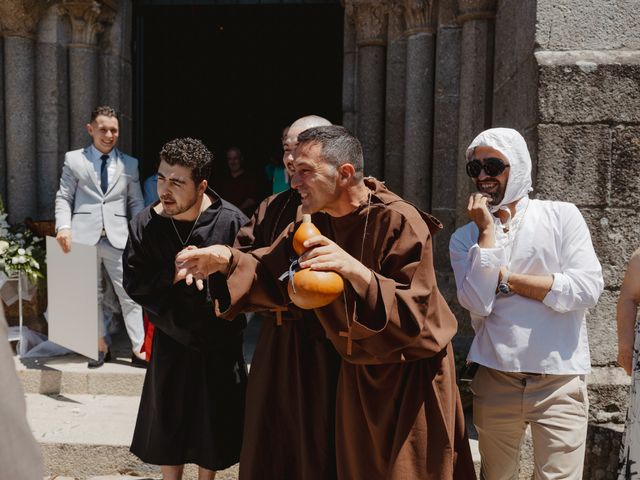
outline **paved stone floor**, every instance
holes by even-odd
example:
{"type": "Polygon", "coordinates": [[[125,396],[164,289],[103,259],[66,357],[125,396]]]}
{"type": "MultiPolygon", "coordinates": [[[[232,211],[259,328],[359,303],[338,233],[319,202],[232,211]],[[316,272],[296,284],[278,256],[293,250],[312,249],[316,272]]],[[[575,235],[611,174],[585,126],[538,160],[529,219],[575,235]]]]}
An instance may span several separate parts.
{"type": "MultiPolygon", "coordinates": [[[[128,451],[135,423],[145,370],[130,366],[130,346],[125,332],[115,333],[113,348],[114,361],[107,363],[99,369],[91,370],[86,367],[87,359],[78,355],[71,355],[49,359],[23,360],[16,359],[16,368],[24,386],[29,421],[35,436],[42,447],[46,468],[47,480],[159,480],[161,475],[158,467],[143,463],[128,451]]],[[[258,319],[250,322],[245,334],[245,357],[250,364],[261,324],[258,319]]],[[[238,480],[238,464],[217,474],[216,480],[238,480]]],[[[185,469],[184,480],[197,480],[197,467],[189,464],[185,469]]],[[[468,419],[472,440],[471,445],[475,460],[479,458],[473,425],[468,419]]]]}
{"type": "MultiPolygon", "coordinates": [[[[69,355],[51,358],[23,359],[15,358],[16,368],[25,392],[28,419],[35,436],[42,448],[48,480],[125,480],[160,479],[161,475],[158,467],[142,463],[128,451],[135,423],[145,370],[130,366],[130,345],[124,330],[113,334],[112,356],[114,360],[97,369],[91,370],[87,368],[87,359],[79,355],[69,355]]],[[[250,364],[261,322],[256,320],[250,322],[245,333],[245,357],[250,364]]],[[[220,480],[236,480],[238,476],[238,464],[220,473],[215,477],[220,480]]],[[[184,480],[196,480],[197,468],[193,465],[186,465],[184,480]]]]}

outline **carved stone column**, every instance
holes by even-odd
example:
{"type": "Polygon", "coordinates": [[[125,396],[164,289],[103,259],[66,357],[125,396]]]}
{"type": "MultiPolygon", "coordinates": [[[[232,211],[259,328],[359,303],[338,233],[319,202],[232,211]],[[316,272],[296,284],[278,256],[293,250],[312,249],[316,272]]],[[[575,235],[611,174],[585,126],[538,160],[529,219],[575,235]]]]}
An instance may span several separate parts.
{"type": "MultiPolygon", "coordinates": [[[[6,206],[7,200],[7,166],[5,152],[5,119],[4,92],[4,40],[0,31],[0,198],[6,206]]],[[[0,24],[0,29],[2,28],[0,24]]]]}
{"type": "Polygon", "coordinates": [[[356,93],[357,63],[356,30],[355,32],[354,18],[346,12],[344,16],[344,29],[343,40],[344,48],[343,65],[343,80],[342,103],[343,118],[342,121],[343,126],[354,132],[356,127],[356,93]]]}
{"type": "Polygon", "coordinates": [[[386,62],[385,152],[384,157],[384,178],[387,185],[392,191],[402,194],[403,190],[404,145],[405,125],[406,47],[404,8],[402,0],[390,0],[388,14],[388,40],[386,62]]]}
{"type": "Polygon", "coordinates": [[[64,20],[57,4],[47,11],[40,21],[36,39],[36,133],[36,152],[38,175],[38,211],[37,215],[39,219],[54,219],[55,194],[58,188],[61,168],[65,153],[69,148],[68,66],[66,45],[68,41],[64,20]]]}
{"type": "Polygon", "coordinates": [[[37,179],[38,175],[36,160],[35,70],[34,35],[42,12],[48,7],[48,3],[38,0],[3,0],[0,4],[0,25],[3,35],[5,120],[6,178],[6,195],[10,222],[22,222],[26,216],[35,216],[37,209],[37,179]]]}
{"type": "Polygon", "coordinates": [[[460,88],[460,114],[459,118],[458,155],[457,226],[467,223],[466,207],[469,195],[474,188],[465,171],[465,151],[472,139],[483,130],[491,126],[492,111],[494,23],[495,25],[496,0],[458,0],[459,15],[458,20],[462,25],[460,88]]]}
{"type": "Polygon", "coordinates": [[[457,0],[440,0],[438,7],[438,21],[436,55],[436,69],[434,95],[434,124],[433,155],[431,211],[444,224],[444,230],[434,237],[434,264],[438,270],[451,271],[448,255],[448,244],[450,236],[455,229],[458,151],[459,94],[460,88],[460,60],[461,28],[457,21],[457,0]]]}
{"type": "Polygon", "coordinates": [[[434,125],[431,212],[443,223],[444,229],[433,237],[433,260],[439,289],[458,320],[459,326],[454,348],[462,348],[461,352],[465,354],[473,334],[468,311],[460,306],[457,300],[457,289],[449,258],[449,244],[450,238],[456,227],[457,178],[458,158],[458,130],[460,99],[460,47],[462,35],[462,27],[457,23],[458,9],[457,0],[439,0],[436,54],[436,69],[434,95],[434,125]]]}
{"type": "Polygon", "coordinates": [[[357,119],[356,128],[357,134],[363,145],[365,164],[365,174],[381,178],[383,171],[384,139],[385,67],[385,48],[387,28],[387,13],[386,2],[382,0],[349,0],[346,4],[348,14],[354,18],[356,29],[356,36],[358,49],[357,96],[357,119]]]}
{"type": "Polygon", "coordinates": [[[118,145],[121,150],[131,154],[132,140],[132,88],[133,82],[131,64],[131,36],[133,20],[133,2],[124,0],[100,0],[103,6],[99,20],[105,28],[99,43],[99,83],[98,104],[111,106],[119,112],[120,135],[118,145]]]}
{"type": "Polygon", "coordinates": [[[95,0],[63,0],[62,5],[63,10],[69,18],[71,26],[72,41],[69,45],[70,119],[70,148],[75,149],[80,148],[87,143],[87,136],[85,126],[89,122],[91,111],[97,106],[99,77],[97,43],[97,36],[103,29],[100,16],[103,11],[103,6],[95,0]]]}
{"type": "Polygon", "coordinates": [[[424,209],[430,209],[431,195],[432,147],[433,131],[433,100],[435,53],[436,0],[405,0],[405,11],[407,43],[407,75],[405,123],[404,197],[424,209]]]}

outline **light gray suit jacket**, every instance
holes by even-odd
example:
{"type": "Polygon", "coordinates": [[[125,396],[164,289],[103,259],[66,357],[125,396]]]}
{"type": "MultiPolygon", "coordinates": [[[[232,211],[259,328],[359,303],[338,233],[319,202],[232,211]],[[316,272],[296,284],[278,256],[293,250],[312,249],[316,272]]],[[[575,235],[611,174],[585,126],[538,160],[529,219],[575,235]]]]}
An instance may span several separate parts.
{"type": "Polygon", "coordinates": [[[109,241],[115,248],[124,249],[127,241],[128,233],[128,219],[133,217],[144,207],[144,203],[140,185],[137,159],[124,154],[116,149],[115,156],[116,165],[114,179],[110,181],[106,194],[101,191],[99,179],[89,158],[89,146],[83,149],[67,152],[65,158],[59,189],[56,195],[55,208],[56,229],[62,226],[71,226],[73,242],[91,245],[98,244],[103,228],[109,241]]]}

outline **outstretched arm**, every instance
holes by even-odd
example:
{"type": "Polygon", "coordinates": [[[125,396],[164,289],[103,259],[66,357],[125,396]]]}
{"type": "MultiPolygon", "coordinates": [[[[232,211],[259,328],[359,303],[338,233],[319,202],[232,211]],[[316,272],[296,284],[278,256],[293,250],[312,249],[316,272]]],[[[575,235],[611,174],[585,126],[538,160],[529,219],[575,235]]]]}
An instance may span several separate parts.
{"type": "Polygon", "coordinates": [[[630,260],[620,291],[617,307],[618,351],[618,364],[630,375],[632,370],[633,352],[635,336],[635,326],[638,307],[640,303],[640,248],[635,251],[630,260]]]}

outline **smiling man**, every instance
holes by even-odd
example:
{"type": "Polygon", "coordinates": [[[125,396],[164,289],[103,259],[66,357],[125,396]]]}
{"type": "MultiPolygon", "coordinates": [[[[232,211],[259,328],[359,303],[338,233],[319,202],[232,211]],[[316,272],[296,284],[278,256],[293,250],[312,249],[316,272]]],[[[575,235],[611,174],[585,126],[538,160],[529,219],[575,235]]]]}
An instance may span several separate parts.
{"type": "Polygon", "coordinates": [[[517,477],[520,445],[527,425],[531,426],[535,460],[535,476],[536,480],[557,479],[581,479],[588,419],[588,403],[585,376],[591,369],[585,317],[586,310],[595,305],[603,289],[602,271],[592,245],[589,231],[579,210],[571,203],[528,199],[531,188],[531,160],[524,138],[513,129],[495,128],[480,133],[467,149],[467,173],[475,182],[478,192],[471,195],[468,204],[469,223],[455,231],[450,242],[450,253],[460,304],[470,312],[475,335],[467,360],[480,365],[471,385],[474,396],[474,421],[478,434],[482,465],[482,478],[489,480],[510,480],[517,477]]]}
{"type": "MultiPolygon", "coordinates": [[[[139,182],[138,161],[115,148],[119,137],[119,123],[117,114],[113,108],[102,105],[94,110],[86,127],[93,143],[83,149],[67,152],[55,202],[56,239],[64,252],[69,252],[73,242],[96,246],[99,259],[110,279],[120,303],[128,335],[132,345],[132,362],[139,367],[145,365],[144,354],[140,353],[144,338],[142,311],[139,305],[130,299],[122,287],[122,252],[127,240],[127,221],[143,209],[144,203],[139,182]]],[[[98,359],[89,361],[88,368],[97,368],[110,359],[109,346],[110,342],[106,322],[103,317],[99,322],[98,359]]],[[[99,304],[102,309],[103,290],[103,276],[99,273],[99,304]]]]}
{"type": "MultiPolygon", "coordinates": [[[[363,154],[360,142],[342,126],[327,126],[309,129],[299,134],[293,164],[292,186],[300,193],[303,212],[312,214],[313,222],[323,234],[304,242],[309,250],[300,258],[301,268],[337,271],[345,279],[345,294],[327,306],[308,312],[316,318],[341,358],[336,397],[335,447],[338,479],[422,479],[431,480],[475,478],[455,376],[454,359],[450,341],[457,329],[457,322],[437,288],[432,259],[432,233],[442,228],[439,222],[386,189],[383,183],[373,178],[363,178],[363,154]]],[[[299,222],[292,224],[269,249],[254,250],[250,255],[222,246],[183,251],[176,259],[180,276],[202,279],[209,273],[211,295],[226,318],[245,308],[288,306],[286,282],[278,280],[289,268],[292,255],[291,238],[299,222]],[[225,272],[225,278],[214,272],[225,272]]],[[[312,459],[325,453],[312,450],[306,453],[312,459]]],[[[313,422],[305,428],[314,429],[313,422]]]]}
{"type": "Polygon", "coordinates": [[[130,224],[130,235],[124,255],[124,286],[131,297],[143,306],[155,328],[152,353],[143,389],[131,451],[145,462],[161,465],[164,480],[181,479],[184,463],[196,463],[199,467],[198,480],[212,480],[217,470],[224,469],[238,462],[241,444],[246,378],[242,348],[244,317],[239,315],[230,322],[216,317],[206,292],[189,288],[176,275],[173,259],[185,247],[194,248],[215,243],[232,244],[239,227],[248,220],[236,207],[218,197],[207,185],[213,156],[200,140],[180,137],[165,144],[161,150],[158,171],[158,202],[146,207],[130,224]]]}

